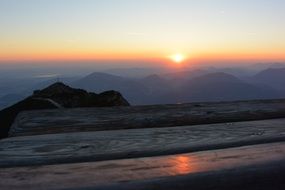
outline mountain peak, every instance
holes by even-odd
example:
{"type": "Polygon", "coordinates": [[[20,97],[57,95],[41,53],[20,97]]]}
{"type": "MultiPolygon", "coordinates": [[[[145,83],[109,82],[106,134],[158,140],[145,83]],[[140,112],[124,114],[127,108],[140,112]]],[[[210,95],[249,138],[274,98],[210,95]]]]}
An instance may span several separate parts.
{"type": "Polygon", "coordinates": [[[266,74],[269,73],[284,73],[285,71],[285,67],[283,68],[269,68],[265,70],[264,70],[257,74],[258,75],[260,75],[266,73],[266,74]]]}
{"type": "Polygon", "coordinates": [[[261,83],[265,84],[274,88],[282,91],[283,92],[284,92],[285,78],[285,68],[270,68],[265,70],[264,70],[252,77],[252,80],[257,83],[261,83]]]}
{"type": "Polygon", "coordinates": [[[223,83],[226,82],[242,82],[238,78],[230,74],[229,74],[222,72],[215,72],[217,73],[212,73],[204,75],[200,77],[195,78],[194,80],[204,81],[205,80],[213,82],[219,82],[217,83],[221,82],[223,83]]]}
{"type": "Polygon", "coordinates": [[[83,93],[87,93],[86,91],[78,89],[74,89],[68,86],[61,82],[57,82],[53,84],[42,90],[38,90],[34,91],[34,96],[45,96],[51,97],[60,94],[66,94],[83,93]]]}
{"type": "Polygon", "coordinates": [[[68,89],[72,88],[68,86],[61,82],[56,82],[52,84],[46,88],[45,89],[53,90],[56,89],[68,89]]]}
{"type": "Polygon", "coordinates": [[[93,77],[100,78],[110,78],[108,77],[117,78],[123,78],[121,77],[116,75],[100,72],[94,72],[90,74],[85,78],[95,78],[93,77]]]}
{"type": "Polygon", "coordinates": [[[70,87],[66,85],[62,82],[55,82],[55,83],[49,86],[49,88],[70,88],[70,87]]]}
{"type": "Polygon", "coordinates": [[[142,79],[144,80],[159,80],[162,78],[160,76],[156,74],[153,74],[148,76],[144,78],[142,79]]]}
{"type": "Polygon", "coordinates": [[[88,92],[84,90],[72,88],[60,82],[57,82],[53,84],[42,90],[38,90],[34,92],[33,96],[29,97],[31,98],[42,99],[49,99],[54,101],[64,107],[86,107],[117,106],[126,106],[130,104],[124,99],[120,93],[115,91],[111,91],[99,94],[88,92]]]}
{"type": "Polygon", "coordinates": [[[0,112],[0,121],[2,128],[2,132],[0,131],[0,137],[6,137],[9,129],[14,120],[18,113],[29,110],[50,109],[67,108],[90,107],[105,107],[124,106],[128,106],[130,105],[126,99],[118,92],[114,91],[110,91],[99,94],[94,93],[79,89],[75,89],[68,86],[61,82],[57,82],[44,89],[35,91],[33,95],[1,111],[0,112]]]}

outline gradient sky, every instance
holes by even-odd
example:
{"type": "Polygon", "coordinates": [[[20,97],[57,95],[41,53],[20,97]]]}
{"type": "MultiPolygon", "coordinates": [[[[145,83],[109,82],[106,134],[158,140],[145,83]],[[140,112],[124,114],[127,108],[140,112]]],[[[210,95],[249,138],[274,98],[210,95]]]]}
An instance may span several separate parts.
{"type": "Polygon", "coordinates": [[[271,60],[280,61],[285,60],[285,0],[280,0],[0,0],[0,61],[15,60],[56,60],[129,59],[164,59],[168,56],[177,53],[182,53],[190,59],[204,60],[217,59],[271,60]]]}

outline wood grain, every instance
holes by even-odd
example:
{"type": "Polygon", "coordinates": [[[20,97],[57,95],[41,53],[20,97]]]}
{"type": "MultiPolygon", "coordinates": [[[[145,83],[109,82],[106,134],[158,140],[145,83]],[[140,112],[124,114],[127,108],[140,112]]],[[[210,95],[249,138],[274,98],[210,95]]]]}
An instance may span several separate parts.
{"type": "Polygon", "coordinates": [[[236,190],[241,189],[247,190],[284,189],[285,185],[284,179],[285,165],[285,143],[276,143],[272,144],[257,145],[227,149],[200,152],[167,156],[109,161],[72,164],[54,165],[35,167],[31,167],[9,168],[0,170],[0,190],[17,190],[21,189],[40,190],[69,189],[84,190],[128,190],[132,189],[141,190],[183,190],[187,189],[204,190],[217,189],[221,190],[232,189],[236,190]]]}
{"type": "Polygon", "coordinates": [[[93,132],[71,133],[31,136],[13,137],[0,141],[0,167],[9,167],[35,165],[55,164],[106,160],[115,159],[132,158],[182,153],[221,148],[225,148],[264,143],[277,142],[285,140],[285,119],[277,119],[273,120],[269,120],[229,123],[177,127],[163,128],[140,129],[109,131],[93,132]]]}
{"type": "Polygon", "coordinates": [[[127,129],[142,128],[165,127],[219,123],[243,121],[261,120],[279,118],[285,118],[285,100],[260,100],[258,101],[224,102],[212,103],[199,103],[175,105],[165,105],[143,106],[111,108],[65,109],[25,112],[19,115],[16,120],[10,131],[10,136],[15,136],[36,135],[75,132],[94,131],[127,129]]]}

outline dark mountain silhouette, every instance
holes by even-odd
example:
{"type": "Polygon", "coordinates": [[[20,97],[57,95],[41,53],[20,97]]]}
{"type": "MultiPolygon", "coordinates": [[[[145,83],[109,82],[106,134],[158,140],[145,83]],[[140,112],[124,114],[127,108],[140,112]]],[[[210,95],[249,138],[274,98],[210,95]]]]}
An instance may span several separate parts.
{"type": "Polygon", "coordinates": [[[177,102],[200,101],[221,101],[238,100],[261,99],[279,98],[283,96],[280,93],[269,88],[263,88],[249,84],[237,78],[232,75],[220,72],[221,73],[213,73],[209,74],[189,80],[188,82],[184,84],[180,90],[176,92],[177,102]]]}
{"type": "Polygon", "coordinates": [[[70,108],[83,107],[101,107],[124,106],[129,106],[129,104],[122,96],[119,92],[114,91],[110,91],[104,92],[100,94],[90,93],[84,90],[78,89],[74,89],[62,83],[54,83],[54,84],[42,90],[35,91],[33,95],[19,102],[12,106],[0,111],[0,121],[1,125],[0,130],[0,138],[6,137],[9,129],[16,116],[22,111],[44,109],[70,108]]]}
{"type": "Polygon", "coordinates": [[[285,63],[280,63],[276,62],[278,63],[258,63],[250,65],[246,68],[249,70],[255,70],[260,72],[261,71],[272,68],[285,68],[285,63]]]}
{"type": "Polygon", "coordinates": [[[203,76],[210,73],[206,70],[200,69],[196,69],[194,70],[190,70],[177,72],[160,75],[160,77],[165,79],[167,80],[169,85],[168,90],[169,88],[170,92],[174,90],[178,90],[182,88],[184,84],[188,82],[190,80],[197,77],[203,76]]]}
{"type": "Polygon", "coordinates": [[[120,91],[133,104],[140,105],[153,104],[184,103],[196,101],[220,101],[241,100],[260,99],[283,98],[285,94],[266,85],[248,83],[230,74],[227,74],[223,72],[212,73],[202,70],[196,70],[192,71],[172,73],[164,75],[153,75],[140,79],[126,78],[103,73],[94,73],[72,84],[73,86],[94,92],[98,92],[110,89],[114,89],[120,91]]]}
{"type": "Polygon", "coordinates": [[[179,72],[169,73],[161,75],[159,75],[163,78],[165,78],[171,80],[187,80],[201,76],[208,74],[209,74],[209,72],[205,70],[200,69],[196,69],[196,70],[183,71],[179,72]]]}
{"type": "Polygon", "coordinates": [[[68,84],[73,81],[77,80],[81,77],[71,77],[49,78],[43,78],[32,77],[28,78],[2,79],[0,81],[0,110],[4,109],[5,107],[10,106],[31,95],[35,89],[42,89],[55,83],[60,80],[62,82],[66,84],[68,84]]]}
{"type": "Polygon", "coordinates": [[[121,77],[104,73],[95,72],[79,80],[72,83],[71,84],[73,87],[80,88],[90,91],[95,92],[100,92],[110,90],[112,89],[118,91],[122,93],[124,97],[126,97],[131,104],[143,104],[146,98],[147,89],[143,84],[138,81],[134,79],[121,77]]]}
{"type": "Polygon", "coordinates": [[[109,69],[102,72],[107,73],[109,74],[123,77],[136,78],[142,78],[146,77],[150,75],[161,73],[163,69],[157,68],[115,68],[113,69],[109,69]]]}
{"type": "Polygon", "coordinates": [[[163,97],[167,94],[174,90],[175,86],[173,82],[162,77],[158,75],[150,75],[150,76],[140,79],[139,82],[145,86],[146,92],[144,93],[145,95],[143,99],[144,100],[144,104],[163,104],[165,103],[163,97]]]}
{"type": "Polygon", "coordinates": [[[210,72],[208,74],[212,73],[216,73],[220,72],[229,74],[239,78],[242,78],[250,76],[256,73],[256,72],[249,69],[242,67],[244,68],[236,67],[224,67],[220,68],[210,68],[206,71],[210,72]]]}
{"type": "Polygon", "coordinates": [[[55,83],[60,82],[68,85],[73,82],[80,79],[82,77],[54,77],[38,83],[35,85],[30,89],[28,89],[28,90],[33,92],[35,88],[36,89],[42,89],[55,83]]]}
{"type": "Polygon", "coordinates": [[[62,106],[66,108],[83,107],[96,107],[117,106],[128,106],[129,104],[122,96],[119,92],[113,91],[109,91],[101,93],[102,94],[88,93],[87,91],[80,89],[75,89],[68,86],[62,83],[56,83],[42,90],[36,91],[35,91],[33,96],[31,97],[34,98],[50,99],[56,102],[62,106]]]}
{"type": "Polygon", "coordinates": [[[285,92],[285,68],[271,68],[260,72],[250,79],[254,82],[257,83],[261,83],[270,86],[274,88],[282,91],[285,92]]]}
{"type": "Polygon", "coordinates": [[[242,81],[238,78],[230,74],[229,74],[222,72],[215,72],[217,73],[212,73],[204,75],[203,76],[197,77],[191,80],[192,81],[196,81],[194,82],[200,81],[200,83],[210,83],[208,82],[215,83],[227,82],[234,83],[241,83],[242,81]]]}
{"type": "Polygon", "coordinates": [[[148,88],[148,94],[150,95],[156,93],[162,94],[169,91],[171,88],[171,83],[167,80],[163,78],[158,75],[151,75],[149,76],[144,78],[139,81],[144,85],[144,86],[148,88]]]}

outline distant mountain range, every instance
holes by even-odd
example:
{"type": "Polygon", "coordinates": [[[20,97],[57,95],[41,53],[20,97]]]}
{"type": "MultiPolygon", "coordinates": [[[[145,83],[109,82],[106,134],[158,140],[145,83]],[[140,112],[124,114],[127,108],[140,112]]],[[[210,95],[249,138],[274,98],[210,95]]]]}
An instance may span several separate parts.
{"type": "Polygon", "coordinates": [[[239,100],[262,99],[280,98],[283,95],[279,92],[270,88],[256,86],[245,82],[237,78],[232,75],[224,73],[212,73],[205,75],[190,80],[181,87],[178,92],[178,97],[177,101],[183,102],[192,101],[226,101],[239,100]]]}
{"type": "Polygon", "coordinates": [[[147,92],[147,88],[138,80],[130,78],[126,78],[109,74],[103,73],[95,72],[77,81],[70,83],[71,86],[77,88],[81,88],[89,91],[96,92],[101,92],[109,90],[115,90],[121,92],[131,104],[144,104],[145,94],[147,92]]]}
{"type": "Polygon", "coordinates": [[[93,73],[71,84],[72,86],[85,89],[91,91],[99,92],[112,89],[119,91],[133,104],[153,104],[176,103],[181,103],[197,101],[224,101],[239,100],[262,99],[266,99],[285,98],[285,68],[277,68],[275,69],[267,69],[247,79],[239,79],[233,75],[222,72],[212,72],[201,70],[197,70],[172,73],[157,75],[152,75],[139,79],[128,78],[102,73],[93,73]]]}
{"type": "MultiPolygon", "coordinates": [[[[266,99],[285,98],[285,67],[280,67],[283,65],[278,65],[268,69],[263,70],[251,76],[244,76],[245,71],[240,69],[231,68],[217,69],[198,69],[186,71],[181,71],[172,73],[154,74],[144,77],[126,77],[129,76],[134,76],[134,74],[129,74],[125,77],[101,72],[95,72],[84,77],[62,78],[59,80],[75,88],[79,88],[98,93],[109,90],[115,90],[121,92],[128,101],[133,105],[159,104],[172,103],[181,103],[197,101],[218,101],[237,100],[260,99],[266,99]]],[[[41,89],[57,81],[57,79],[41,80],[36,83],[34,80],[31,84],[23,81],[19,84],[25,84],[17,91],[11,89],[12,83],[8,85],[0,83],[0,109],[16,102],[31,94],[34,89],[41,89]],[[5,89],[8,89],[5,95],[5,89]]],[[[123,75],[126,72],[133,72],[137,73],[139,69],[118,69],[110,71],[123,75]]],[[[150,70],[142,70],[142,73],[152,72],[150,70]]]]}
{"type": "Polygon", "coordinates": [[[259,73],[253,77],[252,76],[252,81],[256,83],[259,83],[267,85],[272,87],[276,89],[276,90],[280,90],[284,92],[285,92],[285,68],[269,68],[271,69],[267,69],[259,73]]]}

